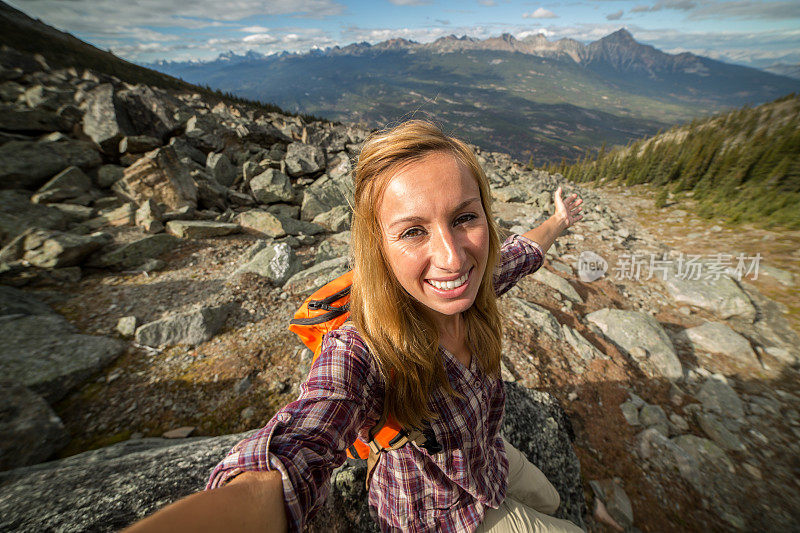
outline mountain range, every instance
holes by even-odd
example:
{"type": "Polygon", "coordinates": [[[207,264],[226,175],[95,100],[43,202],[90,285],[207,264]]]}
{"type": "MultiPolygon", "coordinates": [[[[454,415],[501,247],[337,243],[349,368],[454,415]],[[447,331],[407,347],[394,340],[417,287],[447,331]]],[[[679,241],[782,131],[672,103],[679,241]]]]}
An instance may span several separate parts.
{"type": "Polygon", "coordinates": [[[450,35],[427,44],[396,38],[372,45],[364,42],[301,53],[284,53],[266,56],[251,51],[243,55],[227,53],[210,62],[158,62],[146,66],[184,80],[254,100],[272,102],[285,109],[378,127],[409,117],[424,115],[441,122],[446,128],[487,149],[507,152],[526,161],[532,156],[537,163],[575,159],[604,145],[622,145],[691,119],[745,105],[757,105],[800,89],[800,81],[757,69],[722,62],[689,53],[669,54],[635,40],[629,31],[622,29],[587,45],[571,39],[549,41],[541,34],[518,39],[509,34],[486,39],[450,35]]]}

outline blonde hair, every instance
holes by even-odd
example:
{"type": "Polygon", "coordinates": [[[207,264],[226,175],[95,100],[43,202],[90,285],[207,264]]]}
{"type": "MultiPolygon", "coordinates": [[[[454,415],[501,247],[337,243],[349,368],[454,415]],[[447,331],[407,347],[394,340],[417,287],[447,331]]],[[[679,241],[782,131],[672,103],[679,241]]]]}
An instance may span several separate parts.
{"type": "Polygon", "coordinates": [[[373,354],[385,379],[387,409],[403,427],[422,427],[423,421],[437,416],[428,407],[429,393],[440,386],[449,394],[458,395],[450,385],[439,350],[439,334],[436,324],[426,316],[423,305],[406,292],[395,277],[383,251],[383,240],[376,210],[391,177],[399,166],[418,161],[433,153],[442,152],[449,153],[468,168],[477,181],[489,231],[489,251],[488,260],[475,302],[464,314],[467,342],[479,366],[489,375],[498,376],[500,370],[502,326],[493,285],[493,276],[500,249],[497,224],[492,215],[489,183],[473,151],[464,143],[443,133],[440,128],[427,121],[411,120],[390,129],[373,133],[363,145],[355,171],[354,215],[352,225],[352,247],[354,263],[354,273],[351,297],[351,318],[373,354]]]}

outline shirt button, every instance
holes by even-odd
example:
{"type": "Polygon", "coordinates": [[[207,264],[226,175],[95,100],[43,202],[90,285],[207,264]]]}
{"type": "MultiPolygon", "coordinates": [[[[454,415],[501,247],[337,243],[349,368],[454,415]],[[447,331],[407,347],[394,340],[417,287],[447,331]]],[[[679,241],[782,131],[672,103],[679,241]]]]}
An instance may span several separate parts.
{"type": "Polygon", "coordinates": [[[479,388],[481,387],[481,383],[479,379],[478,381],[477,378],[474,382],[474,386],[477,388],[479,388]]]}
{"type": "Polygon", "coordinates": [[[293,416],[289,413],[285,412],[280,412],[276,417],[277,421],[281,423],[285,424],[291,421],[293,416]]]}

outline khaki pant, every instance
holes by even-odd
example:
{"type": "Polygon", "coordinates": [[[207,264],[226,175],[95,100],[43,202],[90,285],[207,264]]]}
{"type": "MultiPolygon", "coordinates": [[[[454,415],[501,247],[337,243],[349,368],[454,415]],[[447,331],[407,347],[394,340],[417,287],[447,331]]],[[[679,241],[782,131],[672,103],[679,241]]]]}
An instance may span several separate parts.
{"type": "Polygon", "coordinates": [[[483,523],[477,529],[478,533],[491,533],[566,532],[573,533],[583,531],[569,521],[548,516],[557,510],[560,504],[560,497],[553,486],[539,469],[527,460],[525,456],[504,439],[505,448],[509,464],[508,486],[506,498],[498,509],[487,508],[483,523]]]}

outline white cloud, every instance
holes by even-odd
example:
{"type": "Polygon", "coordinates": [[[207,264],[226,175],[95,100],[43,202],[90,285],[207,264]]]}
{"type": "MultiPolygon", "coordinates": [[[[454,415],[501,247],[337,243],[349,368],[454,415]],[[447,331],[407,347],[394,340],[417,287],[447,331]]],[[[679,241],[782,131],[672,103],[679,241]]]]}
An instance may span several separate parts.
{"type": "Polygon", "coordinates": [[[266,33],[259,33],[255,34],[249,35],[243,38],[242,41],[249,44],[271,44],[279,41],[272,36],[266,33]]]}
{"type": "Polygon", "coordinates": [[[272,30],[269,28],[264,27],[260,26],[251,26],[247,27],[239,28],[239,31],[250,33],[266,33],[272,30]]]}
{"type": "Polygon", "coordinates": [[[287,15],[316,18],[338,15],[344,12],[344,6],[335,0],[240,0],[222,4],[216,0],[193,0],[189,2],[172,2],[160,0],[70,0],[8,0],[8,3],[32,17],[39,17],[47,23],[65,31],[128,38],[125,28],[141,26],[174,27],[196,29],[226,25],[232,22],[255,16],[287,15]]]}
{"type": "Polygon", "coordinates": [[[621,19],[625,11],[621,10],[620,11],[606,15],[606,19],[610,21],[619,20],[621,19]]]}
{"type": "Polygon", "coordinates": [[[497,4],[495,0],[478,0],[478,3],[484,6],[490,6],[488,7],[494,6],[498,5],[497,4]]]}
{"type": "Polygon", "coordinates": [[[423,5],[430,4],[432,0],[389,0],[392,4],[402,6],[410,6],[423,5]]]}
{"type": "Polygon", "coordinates": [[[540,19],[557,18],[557,15],[551,11],[541,7],[530,13],[525,13],[521,16],[524,18],[533,19],[540,19]]]}

